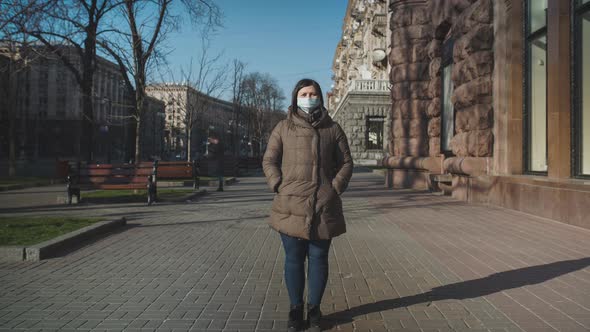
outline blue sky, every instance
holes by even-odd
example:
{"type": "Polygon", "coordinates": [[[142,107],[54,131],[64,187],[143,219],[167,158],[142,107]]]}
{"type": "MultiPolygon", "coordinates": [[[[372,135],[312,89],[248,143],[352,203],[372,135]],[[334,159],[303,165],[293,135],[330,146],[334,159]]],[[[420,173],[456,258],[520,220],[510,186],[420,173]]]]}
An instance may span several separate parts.
{"type": "MultiPolygon", "coordinates": [[[[225,61],[229,63],[234,57],[246,63],[246,72],[257,72],[268,73],[276,79],[288,99],[294,85],[301,78],[307,77],[317,80],[320,84],[324,93],[330,90],[332,72],[331,67],[335,49],[341,36],[343,19],[346,10],[347,0],[215,0],[224,13],[223,27],[216,34],[212,42],[212,53],[223,51],[225,61]]],[[[180,33],[175,33],[167,43],[174,48],[168,57],[169,65],[175,71],[182,66],[188,66],[191,56],[196,60],[200,47],[200,38],[198,33],[187,23],[180,33]]]]}

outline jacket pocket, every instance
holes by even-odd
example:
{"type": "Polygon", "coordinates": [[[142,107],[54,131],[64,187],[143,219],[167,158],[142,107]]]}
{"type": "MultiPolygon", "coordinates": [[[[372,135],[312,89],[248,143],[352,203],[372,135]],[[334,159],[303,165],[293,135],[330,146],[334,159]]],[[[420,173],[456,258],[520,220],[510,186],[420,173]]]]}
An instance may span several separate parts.
{"type": "Polygon", "coordinates": [[[330,209],[331,205],[333,205],[336,198],[339,198],[336,192],[333,187],[329,184],[322,184],[319,188],[317,195],[316,212],[320,212],[325,211],[330,209]]]}

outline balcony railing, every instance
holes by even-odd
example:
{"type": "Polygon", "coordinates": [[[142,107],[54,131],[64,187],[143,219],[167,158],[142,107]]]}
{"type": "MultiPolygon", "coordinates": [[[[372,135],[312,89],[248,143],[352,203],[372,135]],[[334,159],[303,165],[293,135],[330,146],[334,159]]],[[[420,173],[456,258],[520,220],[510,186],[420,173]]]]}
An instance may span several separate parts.
{"type": "Polygon", "coordinates": [[[355,92],[385,92],[389,91],[389,80],[353,80],[349,82],[348,91],[350,92],[354,91],[355,92]]]}
{"type": "Polygon", "coordinates": [[[351,80],[345,85],[343,90],[335,90],[336,93],[330,101],[331,109],[333,110],[330,114],[331,116],[335,116],[345,104],[345,100],[351,95],[360,94],[364,94],[367,98],[371,98],[374,96],[387,96],[390,90],[390,84],[388,80],[351,80]]]}
{"type": "Polygon", "coordinates": [[[374,20],[372,29],[374,33],[383,36],[385,35],[385,31],[387,24],[386,25],[387,17],[385,14],[377,14],[374,16],[374,20]]]}
{"type": "Polygon", "coordinates": [[[386,25],[387,16],[384,14],[375,14],[374,19],[374,26],[376,26],[385,27],[386,25]]]}

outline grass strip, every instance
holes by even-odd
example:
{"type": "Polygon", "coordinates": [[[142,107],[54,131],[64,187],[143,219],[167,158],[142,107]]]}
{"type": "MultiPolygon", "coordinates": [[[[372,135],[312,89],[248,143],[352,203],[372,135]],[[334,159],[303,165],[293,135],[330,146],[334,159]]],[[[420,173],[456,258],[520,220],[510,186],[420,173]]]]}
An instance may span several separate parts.
{"type": "Polygon", "coordinates": [[[4,186],[19,185],[23,185],[41,183],[50,183],[51,179],[47,178],[35,177],[28,177],[15,176],[11,177],[0,177],[0,187],[4,186]]]}
{"type": "Polygon", "coordinates": [[[93,224],[102,220],[101,218],[89,218],[67,217],[56,216],[40,217],[27,217],[20,216],[16,217],[0,217],[0,245],[4,246],[13,245],[30,245],[46,241],[51,239],[93,224]]]}

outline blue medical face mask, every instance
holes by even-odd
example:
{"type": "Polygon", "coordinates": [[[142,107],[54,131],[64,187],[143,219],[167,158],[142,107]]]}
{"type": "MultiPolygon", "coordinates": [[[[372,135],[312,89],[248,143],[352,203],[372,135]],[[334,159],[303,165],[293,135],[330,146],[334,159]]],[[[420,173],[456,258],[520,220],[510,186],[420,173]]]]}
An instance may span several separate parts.
{"type": "Polygon", "coordinates": [[[297,106],[303,111],[307,113],[308,113],[314,109],[319,106],[320,102],[319,98],[306,98],[298,97],[297,100],[297,106]]]}

